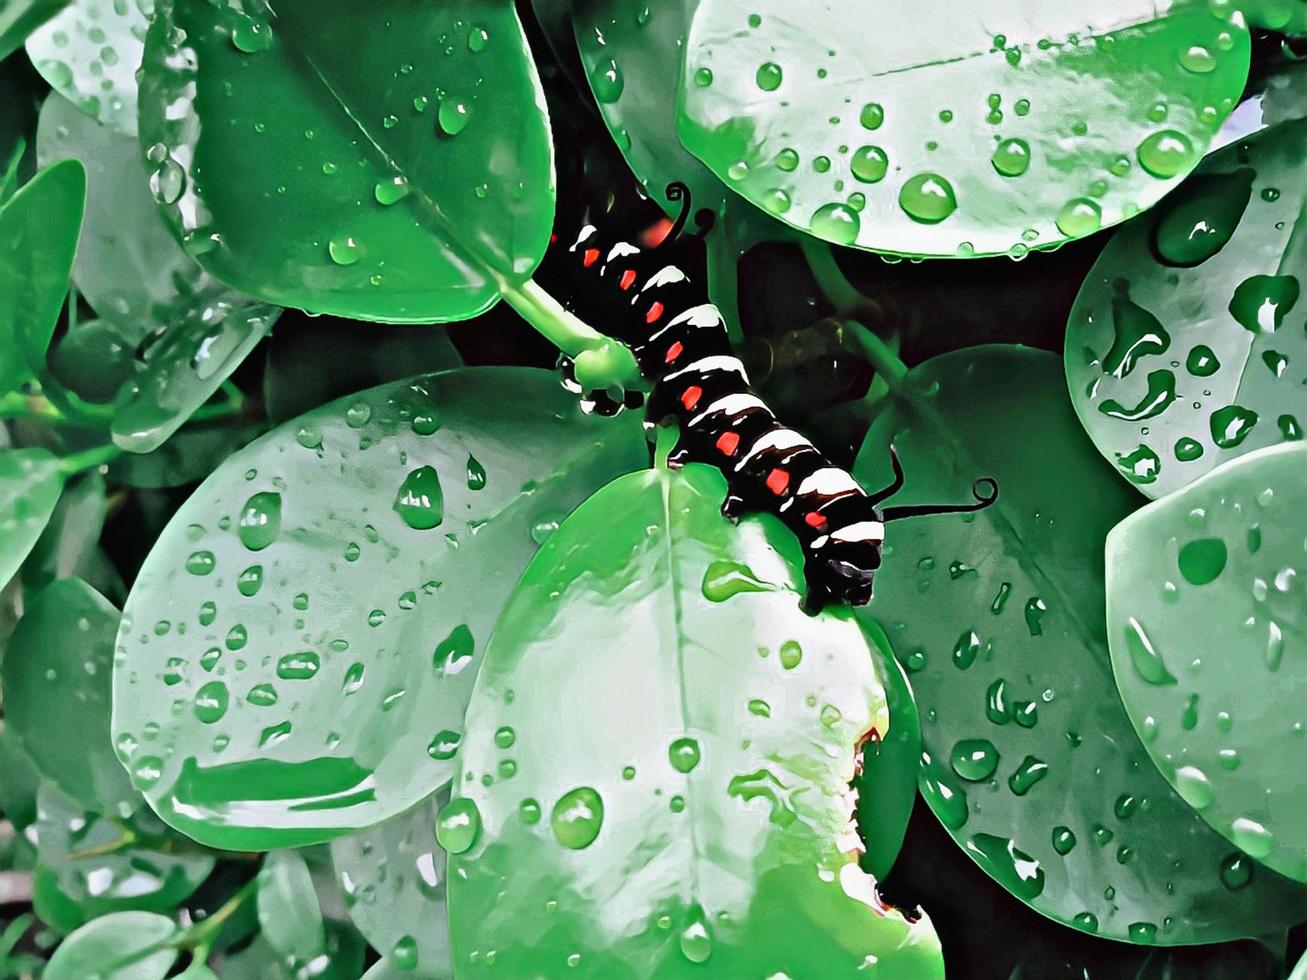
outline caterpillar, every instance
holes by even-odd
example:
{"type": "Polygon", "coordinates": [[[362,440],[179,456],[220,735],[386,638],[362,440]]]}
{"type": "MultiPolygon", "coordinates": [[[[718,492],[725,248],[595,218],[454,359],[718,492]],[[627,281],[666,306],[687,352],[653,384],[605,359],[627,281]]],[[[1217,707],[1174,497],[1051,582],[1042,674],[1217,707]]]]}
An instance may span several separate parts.
{"type": "MultiPolygon", "coordinates": [[[[667,188],[668,197],[682,203],[681,213],[660,244],[644,248],[585,223],[566,250],[568,260],[585,275],[577,280],[600,288],[576,288],[573,303],[594,320],[601,316],[602,330],[631,349],[642,373],[653,384],[646,411],[651,424],[675,418],[681,434],[668,462],[675,467],[691,461],[713,464],[725,475],[729,489],[721,510],[733,522],[749,511],[771,511],[796,535],[803,549],[807,590],[803,606],[814,613],[829,603],[867,604],[873,596],[875,571],[879,568],[886,525],[898,520],[932,514],[976,512],[995,503],[998,483],[986,477],[972,483],[973,505],[881,507],[904,486],[904,472],[896,451],[890,447],[894,478],[888,486],[869,494],[848,472],[832,464],[805,436],[783,424],[751,387],[743,362],[733,352],[723,316],[680,262],[691,210],[688,188],[676,182],[667,188]]],[[[619,411],[623,404],[607,402],[601,393],[589,395],[603,412],[619,411]]]]}

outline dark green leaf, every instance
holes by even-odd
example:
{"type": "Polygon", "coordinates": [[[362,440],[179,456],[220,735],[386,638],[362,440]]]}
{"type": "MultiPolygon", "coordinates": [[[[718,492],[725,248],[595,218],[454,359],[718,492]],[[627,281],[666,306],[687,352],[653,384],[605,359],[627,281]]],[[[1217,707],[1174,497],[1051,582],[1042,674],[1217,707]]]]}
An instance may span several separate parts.
{"type": "MultiPolygon", "coordinates": [[[[1307,487],[1307,445],[1265,448],[1221,468],[1179,492],[1134,514],[1111,532],[1107,544],[1109,638],[1117,684],[1127,710],[1154,763],[1182,797],[1218,832],[1259,862],[1297,880],[1307,880],[1307,791],[1292,760],[1306,732],[1298,684],[1307,667],[1300,657],[1307,634],[1307,607],[1300,579],[1307,580],[1307,487]]],[[[1252,861],[1233,853],[1222,879],[1236,891],[1256,871],[1252,861]]]]}
{"type": "Polygon", "coordinates": [[[242,0],[221,8],[199,0],[167,0],[161,3],[147,42],[141,98],[141,139],[154,161],[161,202],[183,243],[215,276],[265,301],[365,319],[410,322],[464,319],[488,309],[509,282],[521,282],[535,269],[549,240],[553,205],[551,145],[538,80],[510,0],[455,0],[435,6],[388,0],[361,5],[350,0],[242,0]]]}
{"type": "Polygon", "coordinates": [[[353,930],[334,922],[327,922],[326,952],[308,964],[286,956],[278,951],[262,936],[236,954],[226,957],[215,967],[215,971],[226,980],[301,980],[307,974],[315,980],[354,980],[362,975],[366,945],[353,930]]]}
{"type": "Polygon", "coordinates": [[[50,868],[38,864],[33,875],[33,908],[40,921],[58,933],[67,935],[86,923],[87,915],[76,901],[62,890],[58,875],[50,868]]]}
{"type": "Polygon", "coordinates": [[[885,980],[924,980],[944,976],[939,944],[927,917],[911,924],[876,898],[875,882],[857,867],[857,840],[848,793],[861,737],[890,726],[883,693],[867,644],[847,611],[832,610],[812,618],[801,612],[802,561],[797,540],[770,516],[733,525],[718,513],[726,485],[718,472],[695,464],[678,473],[655,469],[616,480],[577,510],[528,567],[495,631],[469,710],[457,796],[439,817],[438,837],[450,853],[451,930],[458,976],[692,977],[848,976],[872,962],[885,980]]]}
{"type": "Polygon", "coordinates": [[[56,581],[34,597],[10,640],[2,663],[5,713],[11,731],[18,736],[42,773],[86,808],[109,814],[129,814],[139,801],[110,745],[111,688],[114,644],[120,616],[111,604],[81,580],[73,578],[56,581]]]}
{"type": "Polygon", "coordinates": [[[36,795],[41,776],[26,750],[10,728],[7,726],[0,731],[0,813],[20,832],[36,819],[36,795]]]}
{"type": "Polygon", "coordinates": [[[1121,230],[1106,249],[1080,291],[1068,328],[1064,362],[1077,413],[1099,450],[1148,496],[1165,496],[1241,453],[1287,440],[1302,439],[1307,417],[1300,374],[1307,357],[1307,338],[1302,329],[1303,247],[1307,242],[1301,220],[1307,197],[1300,175],[1307,156],[1307,120],[1281,124],[1213,154],[1187,182],[1148,217],[1121,230]]]}
{"type": "Polygon", "coordinates": [[[258,917],[263,936],[276,949],[287,956],[306,961],[311,960],[324,951],[325,935],[322,914],[309,870],[302,856],[296,851],[277,851],[267,856],[259,875],[257,901],[258,917]]]}
{"type": "Polygon", "coordinates": [[[1170,787],[1149,760],[1115,694],[1105,630],[1102,542],[1110,528],[1133,509],[1138,498],[1093,451],[1073,416],[1055,355],[1020,348],[982,347],[937,357],[912,371],[871,431],[854,472],[868,488],[888,483],[888,447],[892,441],[903,458],[908,486],[891,505],[961,503],[973,479],[991,476],[1001,488],[997,504],[978,515],[925,517],[891,524],[870,615],[882,623],[911,676],[923,722],[922,794],[961,848],[1012,894],[1051,918],[1104,937],[1160,945],[1218,941],[1291,924],[1307,913],[1307,891],[1264,869],[1235,898],[1222,882],[1221,868],[1231,849],[1170,787]]]}
{"type": "Polygon", "coordinates": [[[77,161],[65,161],[47,168],[25,185],[0,211],[0,395],[14,389],[44,365],[45,354],[67,291],[78,239],[85,198],[86,181],[83,167],[77,161]]]}
{"type": "Polygon", "coordinates": [[[66,6],[69,0],[3,0],[0,4],[0,62],[21,46],[30,33],[66,6]]]}
{"type": "Polygon", "coordinates": [[[551,373],[522,369],[472,369],[413,379],[339,401],[281,427],[228,459],[182,508],[154,546],[129,599],[115,679],[115,736],[133,739],[124,760],[163,819],[210,846],[259,850],[326,840],[406,811],[447,781],[479,658],[501,604],[540,538],[596,487],[648,460],[640,421],[633,413],[613,421],[583,416],[551,373]],[[158,725],[157,741],[142,738],[158,725]]]}
{"type": "Polygon", "coordinates": [[[681,139],[729,186],[800,230],[833,242],[904,254],[931,256],[1018,254],[1088,234],[1149,208],[1194,166],[1242,91],[1248,73],[1250,40],[1242,19],[1203,0],[1120,0],[1087,10],[1081,4],[1026,4],[1012,0],[948,0],[922,8],[867,8],[856,0],[837,0],[797,6],[788,0],[763,0],[744,8],[731,0],[702,0],[694,13],[681,74],[681,139]]]}
{"type": "Polygon", "coordinates": [[[157,449],[145,454],[124,454],[109,464],[108,473],[114,482],[140,488],[171,488],[199,482],[212,472],[233,453],[267,430],[266,424],[245,424],[231,419],[209,423],[189,425],[172,436],[157,449]]]}
{"type": "Polygon", "coordinates": [[[427,978],[453,978],[446,898],[446,853],[435,840],[437,811],[448,802],[449,794],[445,790],[432,799],[376,827],[331,842],[332,862],[352,921],[369,942],[388,957],[398,969],[427,978]]]}
{"type": "Polygon", "coordinates": [[[92,921],[69,936],[56,951],[42,974],[43,980],[162,980],[178,957],[178,949],[168,944],[179,932],[172,920],[160,915],[143,912],[120,912],[92,921]]]}
{"type": "Polygon", "coordinates": [[[67,484],[46,527],[32,549],[22,569],[22,580],[24,588],[34,593],[57,579],[75,576],[85,579],[92,578],[118,589],[122,589],[121,579],[98,548],[106,513],[105,482],[98,472],[83,474],[67,484]]]}
{"type": "Polygon", "coordinates": [[[64,483],[65,475],[58,459],[44,449],[24,449],[20,450],[0,450],[0,588],[11,580],[42,534],[58,502],[64,483]]]}

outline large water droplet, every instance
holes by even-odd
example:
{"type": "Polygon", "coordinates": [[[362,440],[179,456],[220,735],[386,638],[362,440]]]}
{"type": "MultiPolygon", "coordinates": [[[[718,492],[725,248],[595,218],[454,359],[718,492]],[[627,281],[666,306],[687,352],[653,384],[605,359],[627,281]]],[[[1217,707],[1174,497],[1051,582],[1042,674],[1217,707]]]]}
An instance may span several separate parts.
{"type": "Polygon", "coordinates": [[[1165,263],[1180,267],[1195,267],[1219,252],[1231,238],[1244,214],[1251,198],[1254,171],[1244,168],[1229,174],[1211,175],[1196,175],[1186,180],[1176,192],[1162,203],[1155,227],[1154,240],[1156,250],[1165,263]]]}
{"type": "Polygon", "coordinates": [[[602,827],[604,812],[602,800],[597,791],[589,787],[578,787],[563,795],[554,806],[551,816],[551,825],[554,835],[560,843],[569,848],[579,850],[589,846],[598,836],[602,827]]]}
{"type": "Polygon", "coordinates": [[[679,945],[683,956],[692,963],[702,963],[710,958],[712,951],[712,936],[707,918],[700,906],[696,904],[690,908],[686,918],[686,923],[679,935],[679,945]]]}
{"type": "Polygon", "coordinates": [[[705,573],[701,588],[703,596],[713,602],[722,602],[742,593],[776,591],[774,586],[757,578],[751,569],[741,563],[727,560],[719,560],[711,563],[705,573]]]}
{"type": "Polygon", "coordinates": [[[870,145],[863,145],[856,150],[850,160],[850,169],[855,178],[864,183],[876,183],[883,179],[887,172],[889,164],[888,157],[885,151],[878,146],[870,145]]]}
{"type": "Polygon", "coordinates": [[[1059,213],[1056,222],[1058,229],[1069,238],[1077,238],[1086,236],[1099,230],[1102,222],[1102,210],[1098,203],[1088,198],[1077,198],[1068,202],[1059,213]]]}
{"type": "Polygon", "coordinates": [[[759,88],[769,92],[774,91],[781,85],[783,78],[783,72],[780,66],[773,62],[766,62],[757,69],[755,80],[759,88]]]}
{"type": "Polygon", "coordinates": [[[238,538],[248,550],[257,551],[265,549],[276,540],[280,532],[282,499],[280,494],[275,492],[261,492],[253,495],[246,502],[239,515],[237,530],[238,538]]]}
{"type": "Polygon", "coordinates": [[[957,209],[957,201],[952,185],[942,176],[932,173],[922,173],[910,178],[902,187],[899,194],[899,203],[904,213],[917,222],[927,224],[936,224],[948,218],[957,209]]]}
{"type": "Polygon", "coordinates": [[[1209,421],[1210,432],[1213,440],[1218,447],[1225,449],[1237,447],[1244,441],[1258,420],[1258,413],[1237,405],[1230,405],[1217,410],[1213,413],[1209,421]]]}
{"type": "Polygon", "coordinates": [[[1300,287],[1297,278],[1291,275],[1255,275],[1243,281],[1236,289],[1229,306],[1229,311],[1236,321],[1253,333],[1274,333],[1281,325],[1284,318],[1294,307],[1299,297],[1300,287]]]}
{"type": "Polygon", "coordinates": [[[1190,168],[1196,158],[1193,145],[1187,136],[1175,130],[1166,129],[1156,132],[1145,138],[1137,147],[1137,157],[1144,170],[1154,177],[1165,179],[1177,176],[1190,168]]]}
{"type": "Polygon", "coordinates": [[[444,509],[443,491],[436,471],[430,466],[424,466],[410,472],[401,485],[395,500],[394,509],[409,527],[420,530],[431,530],[443,523],[444,509]]]}
{"type": "Polygon", "coordinates": [[[1014,894],[1027,901],[1032,901],[1042,893],[1045,881],[1045,874],[1038,861],[1018,848],[1012,840],[988,834],[974,834],[967,843],[966,849],[988,873],[1014,894]]]}
{"type": "Polygon", "coordinates": [[[436,834],[438,843],[450,854],[457,855],[469,850],[475,843],[481,831],[481,816],[475,803],[467,797],[457,797],[438,812],[436,834]]]}
{"type": "Polygon", "coordinates": [[[1276,844],[1274,835],[1263,824],[1248,817],[1240,817],[1233,821],[1231,838],[1234,844],[1252,858],[1262,860],[1268,857],[1274,849],[1276,844]]]}
{"type": "Polygon", "coordinates": [[[1049,767],[1046,763],[1033,756],[1028,755],[1010,776],[1008,780],[1009,787],[1016,796],[1024,796],[1038,783],[1048,776],[1049,767]]]}
{"type": "Polygon", "coordinates": [[[1144,627],[1132,616],[1127,622],[1125,629],[1125,638],[1132,665],[1142,680],[1153,685],[1170,685],[1178,683],[1176,679],[1167,668],[1163,658],[1154,646],[1144,627]]]}
{"type": "Polygon", "coordinates": [[[698,742],[692,738],[686,737],[675,740],[669,747],[669,760],[673,768],[680,773],[689,773],[697,766],[700,760],[700,748],[698,742]]]}
{"type": "Polygon", "coordinates": [[[218,721],[226,714],[229,703],[229,691],[225,684],[219,681],[212,681],[204,685],[196,692],[193,708],[196,718],[206,724],[212,724],[218,721]]]}
{"type": "Polygon", "coordinates": [[[998,751],[992,743],[984,739],[964,739],[955,744],[952,752],[951,763],[954,770],[961,778],[971,781],[983,781],[992,776],[998,765],[1000,757],[998,751]]]}
{"type": "Polygon", "coordinates": [[[835,202],[824,205],[817,209],[810,221],[810,229],[814,235],[837,244],[850,245],[856,241],[860,230],[860,218],[857,212],[845,204],[835,202]]]}
{"type": "Polygon", "coordinates": [[[1220,576],[1226,565],[1228,557],[1228,548],[1221,538],[1203,538],[1187,542],[1178,551],[1178,565],[1180,573],[1191,585],[1202,586],[1208,584],[1220,576]]]}
{"type": "Polygon", "coordinates": [[[1131,300],[1126,281],[1118,280],[1114,285],[1114,294],[1111,305],[1114,333],[1112,345],[1102,362],[1102,371],[1119,379],[1128,376],[1142,357],[1161,355],[1169,349],[1171,338],[1156,316],[1131,300]]]}
{"type": "Polygon", "coordinates": [[[471,107],[459,99],[447,98],[441,101],[437,116],[440,129],[450,137],[456,136],[464,130],[470,120],[471,112],[471,107]]]}
{"type": "Polygon", "coordinates": [[[1181,766],[1175,771],[1174,784],[1179,795],[1192,807],[1197,810],[1203,810],[1210,806],[1215,798],[1212,784],[1206,774],[1195,766],[1181,766]]]}
{"type": "Polygon", "coordinates": [[[436,645],[433,655],[433,666],[439,676],[455,675],[466,666],[474,654],[475,639],[467,624],[461,624],[453,629],[448,636],[436,645]]]}
{"type": "Polygon", "coordinates": [[[1023,175],[1028,169],[1030,164],[1030,146],[1025,140],[1017,138],[1003,140],[998,144],[991,158],[991,162],[996,172],[1005,177],[1015,177],[1023,175]]]}

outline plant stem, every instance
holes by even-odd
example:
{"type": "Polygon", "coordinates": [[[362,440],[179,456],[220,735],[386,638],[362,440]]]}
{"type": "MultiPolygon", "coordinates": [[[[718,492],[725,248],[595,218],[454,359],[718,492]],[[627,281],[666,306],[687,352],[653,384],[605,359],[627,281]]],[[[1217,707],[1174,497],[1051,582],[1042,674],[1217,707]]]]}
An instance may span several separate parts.
{"type": "Polygon", "coordinates": [[[257,893],[259,877],[255,876],[230,897],[224,904],[211,915],[193,925],[173,943],[178,947],[198,950],[202,949],[207,950],[223,925],[239,910],[242,905],[257,893]]]}
{"type": "Polygon", "coordinates": [[[850,283],[839,266],[829,244],[804,235],[800,242],[800,247],[819,288],[828,301],[835,307],[837,316],[844,317],[854,316],[874,322],[881,322],[884,318],[880,305],[869,299],[850,283]]]}
{"type": "Polygon", "coordinates": [[[908,367],[888,345],[877,335],[857,320],[845,319],[843,325],[860,350],[872,365],[891,390],[896,389],[908,372],[908,367]]]}
{"type": "Polygon", "coordinates": [[[62,458],[61,466],[65,474],[69,476],[92,469],[113,461],[121,455],[123,451],[115,445],[109,444],[89,448],[62,458]]]}
{"type": "Polygon", "coordinates": [[[615,351],[615,365],[608,387],[630,388],[639,378],[640,372],[633,355],[628,349],[600,333],[573,314],[533,280],[528,279],[522,282],[503,281],[500,285],[503,297],[531,326],[573,360],[585,352],[603,350],[615,351]]]}

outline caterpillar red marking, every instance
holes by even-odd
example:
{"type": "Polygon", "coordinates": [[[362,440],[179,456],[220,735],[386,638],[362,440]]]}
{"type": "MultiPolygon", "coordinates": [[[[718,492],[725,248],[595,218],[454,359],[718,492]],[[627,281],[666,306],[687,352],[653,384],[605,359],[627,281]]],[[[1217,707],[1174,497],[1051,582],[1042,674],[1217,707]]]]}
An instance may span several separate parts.
{"type": "Polygon", "coordinates": [[[588,320],[632,349],[644,375],[654,383],[646,412],[653,423],[673,416],[680,425],[681,438],[669,461],[673,466],[695,460],[719,467],[730,487],[722,512],[733,521],[750,509],[774,512],[803,544],[808,591],[804,605],[814,611],[831,602],[863,604],[871,600],[887,523],[906,517],[982,510],[998,499],[997,483],[986,478],[971,486],[976,503],[958,507],[880,507],[903,486],[903,471],[891,447],[894,478],[889,486],[869,495],[849,473],[833,465],[806,437],[784,425],[751,388],[743,363],[733,354],[722,314],[706,299],[706,291],[675,260],[690,212],[688,189],[672,184],[667,195],[683,202],[683,212],[655,247],[646,249],[619,238],[604,252],[598,242],[607,239],[594,224],[585,224],[567,251],[577,257],[591,287],[597,273],[600,288],[578,288],[575,303],[588,320]]]}

